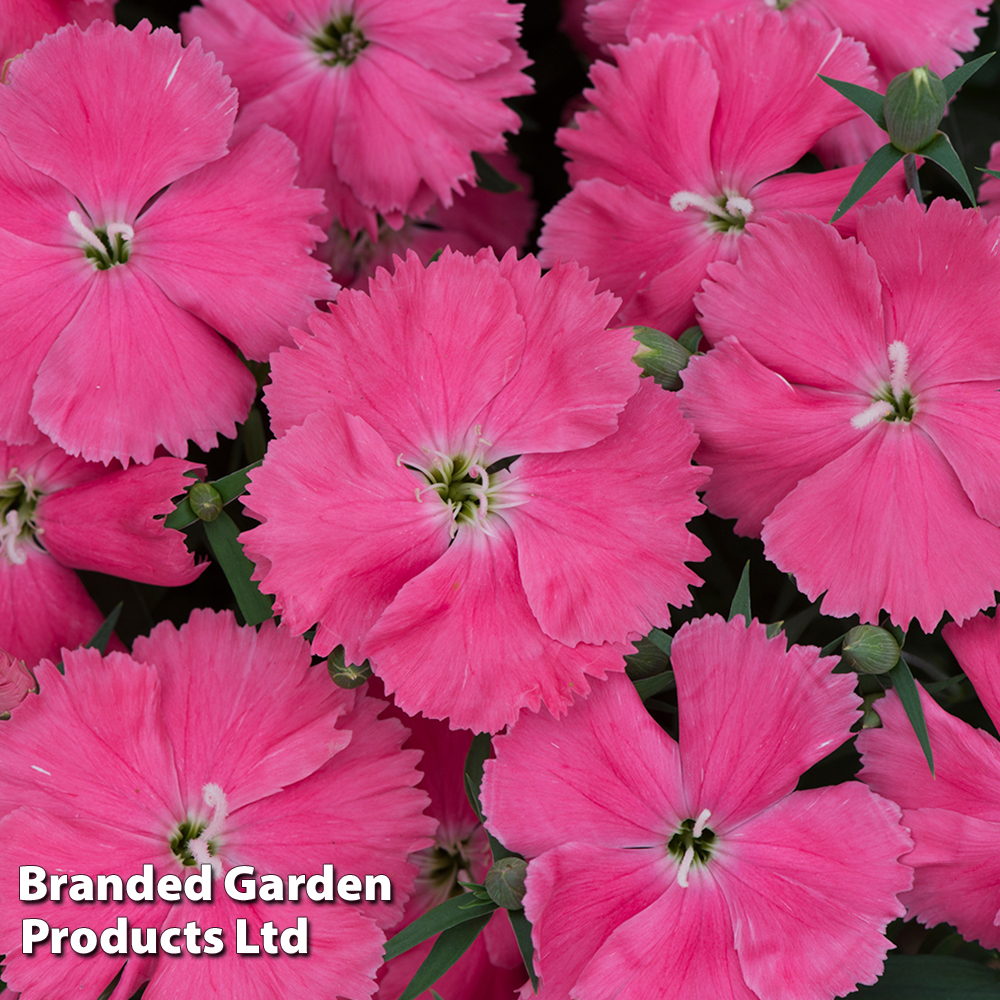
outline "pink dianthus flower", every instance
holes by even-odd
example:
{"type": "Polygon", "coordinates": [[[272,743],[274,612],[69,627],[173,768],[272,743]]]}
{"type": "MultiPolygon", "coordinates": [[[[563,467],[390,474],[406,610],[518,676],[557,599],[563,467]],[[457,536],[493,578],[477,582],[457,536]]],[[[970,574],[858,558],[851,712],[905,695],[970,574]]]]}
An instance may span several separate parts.
{"type": "MultiPolygon", "coordinates": [[[[596,108],[576,115],[577,128],[560,129],[556,137],[570,158],[568,168],[573,190],[547,215],[540,240],[542,264],[574,258],[623,300],[621,321],[652,326],[676,336],[695,320],[692,300],[713,260],[734,260],[746,222],[768,223],[784,211],[798,211],[829,220],[861,168],[849,167],[817,174],[787,172],[828,129],[856,115],[857,109],[817,77],[817,72],[868,87],[874,80],[863,46],[803,18],[786,24],[777,12],[715,19],[686,38],[654,36],[613,51],[619,65],[596,62],[590,72],[595,89],[584,92],[596,108]]],[[[903,192],[901,171],[896,171],[865,196],[872,201],[903,192]]],[[[836,225],[853,232],[854,209],[836,225]]]]}
{"type": "Polygon", "coordinates": [[[29,695],[0,726],[0,816],[0,951],[6,952],[4,979],[25,1000],[98,996],[123,966],[123,957],[103,953],[54,955],[42,944],[29,956],[21,953],[22,918],[42,918],[51,926],[102,929],[125,917],[131,929],[221,926],[226,950],[212,957],[130,953],[113,997],[128,998],[148,979],[147,999],[221,995],[278,1000],[340,996],[360,1000],[373,994],[387,928],[398,921],[415,876],[406,855],[427,846],[434,822],[421,814],[427,795],[417,790],[416,752],[399,749],[407,732],[397,720],[376,720],[385,703],[332,685],[324,667],[311,668],[308,646],[268,621],[259,630],[237,627],[230,613],[196,612],[180,630],[166,622],[135,642],[134,657],[85,649],[64,653],[65,677],[47,660],[38,667],[39,695],[29,695]],[[168,873],[184,878],[206,863],[215,873],[211,902],[92,902],[85,906],[46,901],[19,903],[19,865],[40,865],[49,873],[134,875],[151,863],[157,878],[168,873]],[[251,865],[259,875],[321,874],[324,864],[334,864],[334,875],[386,873],[392,885],[392,900],[352,906],[313,902],[235,902],[224,892],[219,877],[237,865],[251,865]],[[249,941],[259,941],[263,922],[295,927],[298,917],[307,917],[308,956],[237,956],[235,919],[247,919],[249,941]]]}
{"type": "Polygon", "coordinates": [[[114,20],[114,0],[0,0],[0,64],[28,49],[45,35],[54,32],[62,25],[73,22],[84,28],[97,19],[114,20]]]}
{"type": "Polygon", "coordinates": [[[269,129],[259,129],[228,150],[237,97],[215,61],[196,44],[182,49],[178,34],[142,23],[132,32],[99,20],[85,31],[68,25],[10,64],[0,97],[0,327],[4,341],[0,370],[5,389],[0,405],[0,436],[13,443],[32,443],[44,433],[71,454],[98,461],[150,462],[158,445],[183,455],[190,437],[205,450],[246,415],[256,389],[255,380],[219,332],[250,358],[262,359],[284,342],[289,344],[288,325],[302,322],[316,299],[334,295],[325,266],[308,256],[322,233],[307,220],[322,209],[320,192],[295,189],[296,155],[290,140],[269,129]]]}
{"type": "Polygon", "coordinates": [[[558,265],[543,277],[537,260],[510,252],[499,262],[488,249],[471,259],[448,251],[425,269],[415,254],[372,279],[370,293],[344,291],[329,314],[315,313],[297,349],[277,353],[265,397],[278,438],[250,480],[248,509],[265,523],[241,536],[265,592],[274,593],[283,622],[298,633],[319,622],[313,649],[322,655],[343,643],[349,663],[369,659],[402,710],[450,720],[452,727],[496,731],[515,719],[522,705],[536,711],[543,701],[556,714],[588,687],[586,677],[623,669],[624,643],[669,616],[668,604],[686,605],[697,577],[683,562],[704,558],[705,548],[684,526],[701,509],[694,492],[708,474],[689,465],[695,440],[672,395],[638,376],[630,330],[606,330],[618,304],[574,264],[558,265]]]}
{"type": "Polygon", "coordinates": [[[670,656],[676,679],[680,729],[678,743],[655,724],[626,676],[611,676],[558,722],[546,714],[523,715],[506,735],[494,740],[496,759],[486,763],[482,798],[488,828],[503,844],[529,858],[524,907],[532,926],[540,1000],[636,1000],[640,998],[738,1000],[830,1000],[878,978],[890,942],[882,934],[890,921],[904,912],[895,895],[911,885],[912,872],[896,860],[912,843],[900,826],[898,808],[858,782],[794,792],[799,775],[850,737],[849,727],[858,718],[854,676],[831,674],[836,658],[821,658],[816,647],[786,647],[783,635],[767,640],[763,624],[714,617],[696,620],[678,629],[670,656]]]}
{"type": "Polygon", "coordinates": [[[958,622],[993,604],[1000,581],[1000,340],[1000,308],[993,290],[1000,285],[1000,222],[939,198],[926,210],[911,196],[859,212],[857,242],[804,215],[756,229],[743,242],[737,264],[717,264],[698,302],[703,330],[715,348],[687,366],[680,400],[702,438],[696,458],[714,468],[705,502],[719,517],[737,517],[737,533],[763,537],[765,554],[813,600],[824,592],[823,613],[875,622],[883,609],[905,629],[913,617],[930,633],[946,611],[958,622]]]}
{"type": "Polygon", "coordinates": [[[220,58],[241,95],[240,131],[268,123],[293,138],[301,154],[300,184],[325,188],[328,212],[351,235],[365,227],[374,238],[380,214],[398,228],[406,215],[421,216],[436,199],[449,208],[463,181],[474,184],[475,170],[470,154],[503,150],[505,131],[517,132],[521,121],[502,99],[531,92],[532,82],[522,71],[529,61],[517,42],[521,6],[501,0],[306,0],[210,0],[181,17],[185,39],[200,36],[206,48],[220,58]]]}
{"type": "MultiPolygon", "coordinates": [[[[908,909],[908,917],[931,927],[941,922],[952,923],[967,940],[978,939],[984,948],[1000,947],[1000,790],[1000,745],[992,736],[945,712],[923,689],[921,699],[936,770],[933,776],[899,699],[893,692],[874,704],[883,726],[859,734],[858,745],[865,766],[858,776],[878,793],[891,796],[902,808],[902,821],[911,831],[915,848],[902,859],[915,869],[913,889],[899,897],[908,909]]],[[[961,626],[949,623],[942,632],[994,724],[1000,724],[1000,620],[979,615],[961,626]]]]}
{"type": "Polygon", "coordinates": [[[171,497],[182,494],[191,481],[184,474],[198,466],[178,459],[161,456],[147,466],[111,469],[70,456],[45,439],[31,445],[15,446],[0,443],[0,608],[0,648],[33,664],[45,657],[57,659],[62,646],[72,648],[89,641],[104,619],[73,569],[96,571],[159,586],[180,586],[195,580],[208,563],[196,566],[180,532],[165,527],[161,518],[175,508],[171,497]]]}

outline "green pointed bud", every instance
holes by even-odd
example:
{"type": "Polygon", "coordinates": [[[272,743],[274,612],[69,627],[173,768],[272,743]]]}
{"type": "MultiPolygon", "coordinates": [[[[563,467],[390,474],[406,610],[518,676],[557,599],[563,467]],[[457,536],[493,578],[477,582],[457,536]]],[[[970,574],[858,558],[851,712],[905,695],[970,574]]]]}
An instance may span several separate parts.
{"type": "Polygon", "coordinates": [[[947,105],[947,93],[942,80],[925,66],[900,74],[891,81],[887,89],[883,109],[886,126],[892,145],[904,152],[916,152],[929,143],[936,134],[947,105]]]}
{"type": "Polygon", "coordinates": [[[517,910],[522,908],[522,901],[525,894],[525,879],[527,864],[522,858],[509,856],[499,859],[493,865],[484,879],[484,885],[491,900],[499,906],[509,910],[517,910]]]}
{"type": "Polygon", "coordinates": [[[199,482],[191,486],[188,492],[188,501],[192,510],[200,520],[209,522],[214,521],[218,518],[223,508],[223,499],[218,490],[211,483],[199,482]]]}
{"type": "Polygon", "coordinates": [[[642,346],[633,356],[633,361],[643,369],[643,376],[650,376],[665,389],[673,391],[682,387],[679,372],[687,365],[692,353],[676,340],[660,331],[649,327],[636,326],[632,337],[642,346]]]}
{"type": "Polygon", "coordinates": [[[331,653],[328,658],[328,671],[333,682],[339,687],[345,689],[353,689],[361,686],[371,677],[372,673],[369,662],[366,658],[362,665],[346,664],[345,659],[345,653],[343,645],[338,645],[331,653]]]}
{"type": "Polygon", "coordinates": [[[895,637],[884,629],[871,625],[861,625],[851,629],[845,638],[842,648],[843,658],[852,669],[859,673],[868,674],[884,674],[891,670],[900,659],[900,646],[895,637]]]}

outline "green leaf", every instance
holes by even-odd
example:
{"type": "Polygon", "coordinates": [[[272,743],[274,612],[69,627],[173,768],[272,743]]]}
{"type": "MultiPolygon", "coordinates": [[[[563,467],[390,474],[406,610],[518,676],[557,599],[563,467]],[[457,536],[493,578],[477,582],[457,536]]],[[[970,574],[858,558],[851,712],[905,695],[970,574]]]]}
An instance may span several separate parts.
{"type": "Polygon", "coordinates": [[[442,247],[435,250],[435,251],[428,261],[427,267],[439,260],[443,252],[444,247],[442,247]]]}
{"type": "Polygon", "coordinates": [[[844,639],[848,633],[844,633],[825,645],[820,651],[820,656],[828,656],[837,651],[844,639]]]}
{"type": "Polygon", "coordinates": [[[880,128],[885,129],[886,125],[883,111],[884,97],[877,92],[846,81],[837,80],[818,74],[820,79],[826,83],[866,113],[880,128]]]}
{"type": "Polygon", "coordinates": [[[98,1000],[107,1000],[115,990],[124,971],[124,963],[122,967],[118,972],[103,992],[99,996],[98,1000]]]}
{"type": "Polygon", "coordinates": [[[659,628],[655,628],[648,634],[647,638],[659,648],[664,653],[669,657],[672,643],[672,637],[659,628]]]}
{"type": "Polygon", "coordinates": [[[644,701],[664,691],[674,688],[674,671],[668,670],[650,677],[634,680],[633,683],[640,698],[644,701]]]}
{"type": "Polygon", "coordinates": [[[496,193],[509,193],[521,190],[521,186],[505,178],[480,154],[472,151],[472,159],[475,166],[477,175],[476,180],[477,186],[486,190],[496,193]]]}
{"type": "Polygon", "coordinates": [[[531,982],[533,990],[537,993],[538,979],[533,967],[533,948],[531,938],[532,927],[523,910],[511,911],[507,911],[518,945],[519,949],[531,982]]]}
{"type": "Polygon", "coordinates": [[[458,925],[484,916],[488,918],[497,907],[492,901],[482,902],[475,900],[469,905],[469,895],[464,893],[451,898],[435,907],[404,928],[387,942],[384,949],[386,962],[407,951],[436,934],[458,925]]]}
{"type": "Polygon", "coordinates": [[[982,172],[990,175],[995,178],[1000,179],[1000,173],[987,168],[977,168],[982,172]]]}
{"type": "Polygon", "coordinates": [[[898,662],[886,675],[890,678],[910,721],[915,734],[922,748],[932,774],[934,774],[934,768],[931,748],[929,742],[924,715],[916,683],[905,660],[901,656],[898,662]]]}
{"type": "Polygon", "coordinates": [[[961,673],[956,676],[926,685],[925,690],[932,695],[949,688],[965,680],[967,675],[961,673]]]}
{"type": "Polygon", "coordinates": [[[399,1000],[413,1000],[435,983],[456,963],[472,944],[491,918],[491,913],[452,927],[442,932],[399,1000]]]}
{"type": "Polygon", "coordinates": [[[124,604],[120,601],[112,610],[90,640],[86,644],[86,648],[95,648],[103,655],[111,636],[120,616],[124,604]]]}
{"type": "MultiPolygon", "coordinates": [[[[906,155],[889,142],[874,152],[853,183],[847,195],[840,204],[830,221],[834,222],[842,216],[862,198],[897,163],[906,155]]],[[[926,155],[923,149],[920,155],[926,155]]]]}
{"type": "Polygon", "coordinates": [[[952,98],[962,85],[984,65],[995,53],[991,52],[958,68],[942,79],[948,99],[952,98]]]}
{"type": "Polygon", "coordinates": [[[728,619],[730,622],[738,614],[743,614],[748,628],[752,618],[750,603],[750,594],[749,581],[750,561],[745,564],[735,595],[732,602],[728,619]]]}
{"type": "Polygon", "coordinates": [[[700,342],[703,336],[703,333],[700,327],[696,325],[686,329],[678,336],[677,341],[692,354],[696,353],[700,342]]]}
{"type": "MultiPolygon", "coordinates": [[[[211,483],[220,494],[224,505],[242,495],[246,490],[249,480],[249,472],[258,467],[262,464],[262,460],[250,464],[239,470],[211,483]]],[[[175,506],[175,510],[168,514],[164,522],[165,526],[177,529],[184,528],[198,520],[186,496],[175,506]]]]}
{"type": "Polygon", "coordinates": [[[861,987],[855,995],[860,1000],[999,1000],[1000,988],[996,971],[978,963],[948,956],[930,955],[890,955],[886,961],[884,974],[874,986],[861,987]]]}
{"type": "Polygon", "coordinates": [[[485,761],[489,758],[491,751],[491,738],[489,733],[480,733],[474,737],[467,754],[464,771],[466,792],[471,806],[481,823],[484,819],[479,799],[485,761]]]}
{"type": "Polygon", "coordinates": [[[949,173],[959,184],[974,206],[977,204],[976,197],[961,161],[947,136],[942,132],[938,132],[930,142],[919,150],[917,154],[933,161],[949,173]]]}
{"type": "Polygon", "coordinates": [[[681,388],[682,382],[679,373],[687,366],[692,353],[676,340],[661,331],[650,327],[638,326],[634,328],[633,338],[640,346],[633,356],[632,361],[643,369],[643,376],[652,377],[657,384],[670,392],[681,388]]]}
{"type": "Polygon", "coordinates": [[[216,520],[204,523],[208,544],[226,576],[243,617],[248,625],[257,625],[272,617],[272,597],[263,595],[251,577],[255,566],[246,556],[238,539],[239,529],[230,516],[223,511],[216,520]]]}
{"type": "Polygon", "coordinates": [[[766,629],[766,637],[770,639],[774,638],[783,632],[784,620],[767,624],[766,629]]]}

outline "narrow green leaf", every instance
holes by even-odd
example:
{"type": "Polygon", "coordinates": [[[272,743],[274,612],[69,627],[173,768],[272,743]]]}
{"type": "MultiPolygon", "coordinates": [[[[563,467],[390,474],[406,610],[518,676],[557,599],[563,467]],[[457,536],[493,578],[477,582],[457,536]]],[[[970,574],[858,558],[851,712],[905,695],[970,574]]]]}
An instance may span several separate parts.
{"type": "Polygon", "coordinates": [[[961,161],[947,136],[942,132],[938,132],[930,142],[919,150],[917,154],[931,160],[936,163],[949,173],[959,184],[974,206],[977,204],[976,197],[961,161]]]}
{"type": "Polygon", "coordinates": [[[766,625],[766,638],[771,639],[781,634],[784,625],[784,621],[780,621],[776,622],[770,623],[766,625]]]}
{"type": "Polygon", "coordinates": [[[752,618],[750,603],[750,594],[749,581],[750,561],[745,564],[735,595],[732,602],[728,619],[730,622],[738,614],[743,614],[748,628],[752,618]]]}
{"type": "Polygon", "coordinates": [[[987,174],[995,178],[1000,179],[1000,173],[987,168],[977,168],[982,172],[987,174]]]}
{"type": "Polygon", "coordinates": [[[855,996],[860,1000],[996,1000],[1000,995],[1000,985],[996,970],[975,962],[949,956],[935,955],[893,955],[888,956],[883,974],[874,986],[861,986],[855,996]]]}
{"type": "Polygon", "coordinates": [[[922,748],[932,774],[934,774],[934,765],[923,711],[918,690],[910,669],[902,657],[887,675],[891,680],[909,719],[915,734],[922,748]]]}
{"type": "MultiPolygon", "coordinates": [[[[239,470],[211,483],[218,491],[222,497],[223,504],[227,504],[244,493],[249,480],[249,472],[262,464],[262,460],[250,464],[239,470]]],[[[168,514],[164,522],[166,527],[180,529],[196,522],[198,519],[186,496],[175,506],[175,510],[168,514]]]]}
{"type": "Polygon", "coordinates": [[[114,991],[124,971],[124,963],[121,968],[112,980],[100,995],[98,1000],[108,1000],[108,999],[114,991]]]}
{"type": "MultiPolygon", "coordinates": [[[[840,204],[830,221],[834,222],[842,216],[862,198],[897,163],[906,155],[889,142],[874,152],[853,183],[847,195],[840,204]]],[[[922,149],[920,155],[926,155],[922,149]]]]}
{"type": "Polygon", "coordinates": [[[965,673],[961,673],[956,676],[926,685],[925,690],[932,695],[958,684],[966,679],[965,673]]]}
{"type": "Polygon", "coordinates": [[[995,53],[991,52],[958,68],[942,79],[948,99],[952,98],[962,85],[984,65],[995,53]]]}
{"type": "Polygon", "coordinates": [[[251,577],[255,565],[246,557],[238,538],[239,530],[232,518],[223,511],[216,520],[204,523],[208,544],[226,576],[245,621],[250,625],[257,625],[271,617],[273,597],[263,595],[251,577]]]}
{"type": "Polygon", "coordinates": [[[466,758],[464,771],[466,792],[471,806],[482,823],[483,817],[479,797],[485,762],[489,757],[491,752],[491,738],[489,733],[480,733],[475,736],[471,744],[466,758]]]}
{"type": "Polygon", "coordinates": [[[826,83],[866,113],[880,128],[885,129],[886,125],[883,110],[884,96],[874,91],[846,81],[837,80],[818,74],[820,79],[826,83]]]}
{"type": "Polygon", "coordinates": [[[437,991],[431,989],[430,992],[435,1000],[444,1000],[437,991]]]}
{"type": "Polygon", "coordinates": [[[95,648],[103,655],[111,636],[120,616],[124,604],[120,601],[111,611],[94,635],[86,644],[86,648],[95,648]]]}
{"type": "Polygon", "coordinates": [[[820,656],[829,656],[839,649],[843,640],[846,636],[847,632],[844,633],[825,645],[820,652],[820,656]]]}
{"type": "Polygon", "coordinates": [[[674,688],[674,676],[673,671],[668,670],[650,677],[634,680],[633,683],[640,698],[644,701],[664,691],[674,688]]]}
{"type": "Polygon", "coordinates": [[[399,1000],[413,1000],[435,983],[456,963],[472,944],[491,918],[491,912],[487,914],[452,927],[442,932],[399,1000]]]}
{"type": "Polygon", "coordinates": [[[435,251],[428,261],[428,266],[434,263],[439,260],[443,252],[444,247],[442,247],[435,250],[435,251]]]}
{"type": "Polygon", "coordinates": [[[496,193],[510,193],[521,189],[520,185],[505,178],[480,154],[472,151],[472,159],[476,169],[476,178],[477,186],[486,190],[496,193]]]}
{"type": "Polygon", "coordinates": [[[533,990],[537,993],[538,979],[533,967],[533,947],[531,937],[532,928],[523,910],[511,911],[507,911],[518,945],[519,949],[531,982],[533,990]]]}
{"type": "Polygon", "coordinates": [[[659,628],[655,628],[648,634],[647,638],[659,648],[664,653],[669,657],[672,643],[672,637],[659,628]]]}
{"type": "Polygon", "coordinates": [[[468,906],[469,899],[468,894],[463,894],[449,899],[435,907],[404,928],[387,942],[384,949],[386,962],[407,951],[423,941],[445,930],[484,915],[488,917],[498,907],[492,901],[484,902],[475,901],[474,905],[468,906]]]}

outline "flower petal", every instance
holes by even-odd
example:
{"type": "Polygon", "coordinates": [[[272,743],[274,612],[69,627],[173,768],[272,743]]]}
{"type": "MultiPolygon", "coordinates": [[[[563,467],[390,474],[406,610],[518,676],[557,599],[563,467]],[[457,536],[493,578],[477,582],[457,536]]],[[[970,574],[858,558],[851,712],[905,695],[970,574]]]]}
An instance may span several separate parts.
{"type": "Polygon", "coordinates": [[[143,216],[129,257],[176,303],[234,342],[247,357],[262,360],[281,346],[294,343],[288,328],[304,324],[317,299],[334,299],[337,289],[329,279],[327,267],[309,255],[323,232],[307,221],[324,210],[320,191],[298,189],[292,183],[299,166],[293,145],[285,136],[268,127],[255,131],[222,160],[210,164],[172,185],[143,216]]]}
{"type": "Polygon", "coordinates": [[[674,638],[671,654],[678,694],[681,756],[689,815],[695,817],[707,808],[711,810],[710,826],[716,833],[729,830],[792,791],[802,773],[850,737],[850,726],[857,720],[860,701],[854,693],[855,676],[830,673],[837,658],[820,657],[815,646],[787,646],[783,635],[767,640],[765,626],[736,615],[729,623],[718,616],[697,619],[681,627],[674,638]]]}
{"type": "Polygon", "coordinates": [[[523,713],[507,734],[494,739],[495,759],[485,763],[482,797],[488,828],[506,847],[532,858],[560,847],[571,830],[573,839],[602,847],[635,848],[666,844],[686,815],[681,786],[680,761],[676,742],[657,725],[641,702],[630,679],[615,674],[575,702],[564,719],[558,721],[548,713],[523,713]]]}
{"type": "Polygon", "coordinates": [[[246,415],[257,387],[251,374],[217,334],[187,312],[174,305],[143,272],[124,263],[99,272],[91,268],[88,297],[62,331],[39,368],[31,410],[35,422],[49,437],[70,453],[106,463],[113,459],[150,463],[159,444],[178,455],[186,453],[190,437],[205,451],[215,446],[218,432],[234,436],[236,422],[246,415]]]}
{"type": "Polygon", "coordinates": [[[543,702],[554,715],[562,714],[575,695],[589,692],[587,675],[604,677],[608,671],[624,671],[622,646],[567,646],[546,636],[531,611],[518,575],[515,541],[504,520],[492,518],[493,538],[474,526],[462,528],[442,558],[402,587],[395,599],[370,632],[361,649],[400,707],[409,714],[420,712],[432,718],[449,718],[451,727],[495,732],[514,721],[522,706],[537,712],[543,702]]]}
{"type": "Polygon", "coordinates": [[[728,902],[734,926],[736,948],[746,982],[760,997],[794,994],[797,1000],[827,1000],[853,991],[859,983],[872,985],[881,973],[890,942],[884,935],[888,923],[905,912],[896,895],[910,886],[913,872],[897,858],[910,849],[912,842],[899,822],[899,807],[854,781],[832,787],[796,792],[726,834],[709,863],[728,902]]]}
{"type": "Polygon", "coordinates": [[[948,623],[942,631],[942,635],[958,660],[962,669],[973,683],[981,703],[993,720],[1000,720],[1000,672],[997,668],[1000,660],[1000,620],[980,614],[962,624],[948,623]]]}
{"type": "Polygon", "coordinates": [[[766,519],[762,533],[766,554],[781,570],[795,575],[798,587],[814,601],[826,589],[821,611],[841,618],[857,612],[864,622],[876,622],[882,608],[905,629],[915,616],[927,633],[934,630],[946,610],[959,622],[994,604],[994,591],[1000,588],[1000,529],[979,517],[948,462],[915,423],[877,421],[854,447],[797,486],[766,519]]]}
{"type": "Polygon", "coordinates": [[[79,198],[97,226],[118,222],[133,223],[144,203],[166,185],[225,153],[237,107],[237,93],[222,74],[222,65],[202,51],[199,39],[182,49],[180,37],[167,29],[152,30],[145,20],[134,31],[97,20],[84,32],[72,24],[45,38],[10,67],[5,86],[0,91],[0,128],[15,152],[26,163],[58,181],[79,198]]]}
{"type": "Polygon", "coordinates": [[[684,563],[704,559],[709,552],[685,525],[703,509],[694,492],[708,476],[708,470],[690,465],[697,440],[689,423],[682,418],[676,397],[647,378],[624,410],[616,432],[589,448],[552,455],[525,455],[512,466],[511,491],[528,499],[504,515],[516,538],[521,580],[533,612],[545,633],[567,644],[627,641],[629,633],[647,633],[651,625],[670,620],[669,605],[684,606],[692,601],[688,588],[702,582],[684,563]]]}

